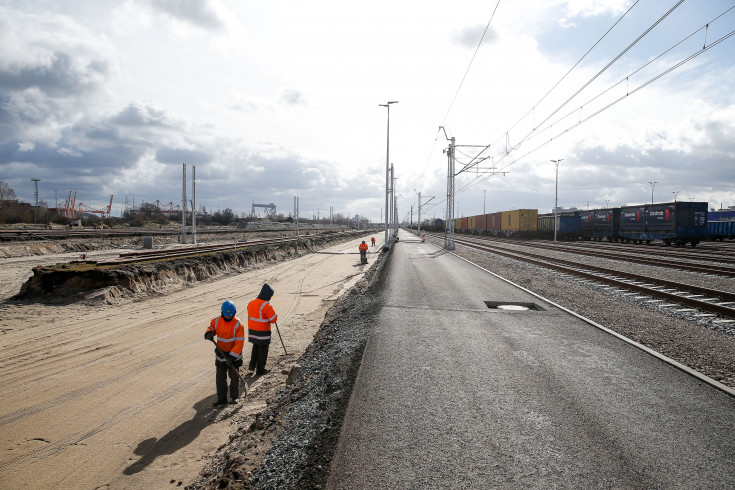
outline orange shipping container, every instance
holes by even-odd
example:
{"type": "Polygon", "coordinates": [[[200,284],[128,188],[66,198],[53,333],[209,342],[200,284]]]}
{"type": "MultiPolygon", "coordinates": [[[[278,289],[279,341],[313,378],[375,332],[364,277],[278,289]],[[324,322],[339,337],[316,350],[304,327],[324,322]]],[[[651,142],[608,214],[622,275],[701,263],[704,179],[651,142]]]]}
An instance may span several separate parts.
{"type": "Polygon", "coordinates": [[[487,214],[487,230],[494,231],[501,231],[501,224],[502,212],[497,212],[495,213],[487,214]]]}
{"type": "Polygon", "coordinates": [[[477,228],[475,228],[479,231],[485,231],[487,228],[487,215],[481,215],[477,216],[477,228]]]}
{"type": "Polygon", "coordinates": [[[471,230],[476,230],[476,216],[472,216],[468,218],[468,229],[471,230]]]}

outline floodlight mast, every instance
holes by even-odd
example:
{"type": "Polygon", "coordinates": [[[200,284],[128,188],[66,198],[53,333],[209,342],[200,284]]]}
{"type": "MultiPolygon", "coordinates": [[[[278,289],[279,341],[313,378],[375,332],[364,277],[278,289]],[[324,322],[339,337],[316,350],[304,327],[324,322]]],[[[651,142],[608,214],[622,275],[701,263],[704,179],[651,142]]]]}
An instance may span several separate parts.
{"type": "Polygon", "coordinates": [[[559,164],[565,159],[558,159],[556,160],[549,160],[554,163],[555,163],[556,167],[556,175],[555,194],[555,198],[554,217],[555,215],[554,224],[554,241],[557,241],[558,217],[558,170],[559,164]]]}
{"type": "Polygon", "coordinates": [[[388,216],[389,202],[389,176],[390,170],[389,166],[390,154],[390,105],[393,104],[398,103],[398,101],[389,101],[385,104],[379,104],[379,106],[387,108],[387,127],[386,150],[386,179],[385,202],[386,216],[385,225],[384,248],[386,250],[389,246],[388,234],[389,224],[388,216]]]}

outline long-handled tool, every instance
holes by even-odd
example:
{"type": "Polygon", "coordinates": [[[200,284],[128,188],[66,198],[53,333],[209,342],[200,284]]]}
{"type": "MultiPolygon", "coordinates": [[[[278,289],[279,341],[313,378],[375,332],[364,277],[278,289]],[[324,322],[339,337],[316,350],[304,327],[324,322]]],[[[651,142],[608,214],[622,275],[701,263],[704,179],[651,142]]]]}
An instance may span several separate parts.
{"type": "Polygon", "coordinates": [[[242,386],[245,396],[247,396],[248,386],[247,382],[236,367],[232,363],[231,359],[221,350],[214,339],[209,339],[215,346],[216,353],[222,358],[224,358],[230,371],[236,374],[242,382],[242,386]]]}
{"type": "Polygon", "coordinates": [[[285,354],[288,355],[286,348],[279,330],[277,322],[275,322],[276,330],[278,334],[280,340],[284,350],[285,354]]]}

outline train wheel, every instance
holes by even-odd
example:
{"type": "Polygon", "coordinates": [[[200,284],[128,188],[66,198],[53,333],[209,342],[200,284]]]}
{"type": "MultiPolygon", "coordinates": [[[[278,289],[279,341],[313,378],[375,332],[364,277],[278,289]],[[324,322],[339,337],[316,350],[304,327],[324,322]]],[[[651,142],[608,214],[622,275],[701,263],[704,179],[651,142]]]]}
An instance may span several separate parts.
{"type": "Polygon", "coordinates": [[[693,240],[691,241],[691,245],[694,249],[695,246],[696,248],[699,242],[698,240],[693,240]]]}
{"type": "Polygon", "coordinates": [[[651,241],[652,240],[646,240],[646,244],[649,245],[650,245],[651,241]]]}
{"type": "Polygon", "coordinates": [[[664,242],[665,246],[670,246],[671,244],[671,239],[665,239],[664,242]]]}

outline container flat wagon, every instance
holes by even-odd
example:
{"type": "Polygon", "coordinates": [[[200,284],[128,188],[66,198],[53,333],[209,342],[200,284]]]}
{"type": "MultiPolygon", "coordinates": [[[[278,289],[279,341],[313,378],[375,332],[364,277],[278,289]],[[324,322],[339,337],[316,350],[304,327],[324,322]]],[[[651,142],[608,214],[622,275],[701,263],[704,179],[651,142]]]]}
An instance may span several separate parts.
{"type": "Polygon", "coordinates": [[[500,234],[501,230],[501,226],[502,212],[491,213],[486,215],[486,223],[487,231],[491,234],[496,235],[500,234]]]}
{"type": "Polygon", "coordinates": [[[517,209],[519,210],[503,211],[501,214],[501,234],[506,236],[526,238],[534,238],[537,229],[538,209],[517,209]]]}
{"type": "Polygon", "coordinates": [[[708,236],[707,221],[707,202],[680,202],[654,204],[639,206],[629,206],[621,208],[619,238],[628,242],[640,243],[644,242],[649,243],[655,240],[661,240],[667,245],[682,246],[689,243],[694,247],[703,239],[708,236]]]}
{"type": "Polygon", "coordinates": [[[609,241],[617,241],[619,238],[618,233],[620,226],[620,208],[610,208],[606,209],[599,209],[582,211],[578,212],[580,219],[580,235],[583,239],[592,240],[599,240],[606,239],[609,241]]]}
{"type": "Polygon", "coordinates": [[[547,214],[539,215],[537,219],[537,237],[544,239],[553,239],[554,235],[555,219],[556,219],[556,230],[557,240],[577,240],[581,235],[581,217],[575,213],[566,213],[556,216],[553,214],[547,214]]]}

